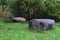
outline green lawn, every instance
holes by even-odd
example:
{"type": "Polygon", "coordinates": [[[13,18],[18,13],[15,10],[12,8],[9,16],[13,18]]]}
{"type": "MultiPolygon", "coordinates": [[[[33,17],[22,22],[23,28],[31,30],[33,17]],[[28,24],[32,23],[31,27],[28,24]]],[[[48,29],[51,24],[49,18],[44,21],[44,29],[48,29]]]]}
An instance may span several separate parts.
{"type": "Polygon", "coordinates": [[[60,0],[56,0],[59,1],[60,1],[60,0]]]}
{"type": "Polygon", "coordinates": [[[28,30],[28,22],[26,23],[2,23],[3,26],[2,27],[0,30],[0,40],[60,40],[60,23],[56,23],[55,28],[54,30],[44,31],[43,33],[39,32],[35,32],[31,31],[28,30]]]}

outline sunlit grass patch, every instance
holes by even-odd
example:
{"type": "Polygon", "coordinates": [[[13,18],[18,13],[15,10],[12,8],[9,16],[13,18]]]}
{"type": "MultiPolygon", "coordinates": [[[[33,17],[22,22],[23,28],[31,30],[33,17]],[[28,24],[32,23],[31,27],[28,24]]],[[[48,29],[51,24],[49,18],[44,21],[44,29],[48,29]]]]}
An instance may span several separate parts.
{"type": "Polygon", "coordinates": [[[39,32],[30,31],[28,28],[28,22],[26,23],[0,23],[3,25],[2,28],[1,30],[0,28],[0,40],[56,40],[60,39],[60,35],[59,37],[60,33],[60,23],[56,23],[55,25],[55,29],[53,30],[44,31],[43,33],[39,32]]]}

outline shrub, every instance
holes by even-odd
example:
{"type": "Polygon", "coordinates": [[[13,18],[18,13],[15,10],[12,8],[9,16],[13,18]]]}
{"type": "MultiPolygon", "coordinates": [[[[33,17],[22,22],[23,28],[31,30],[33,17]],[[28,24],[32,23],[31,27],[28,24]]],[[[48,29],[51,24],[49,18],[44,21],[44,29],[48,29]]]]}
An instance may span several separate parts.
{"type": "Polygon", "coordinates": [[[60,12],[57,11],[59,10],[60,11],[59,9],[60,7],[56,5],[60,3],[55,2],[57,1],[55,0],[48,0],[44,1],[40,0],[14,0],[16,1],[12,2],[11,6],[10,4],[11,11],[14,15],[15,16],[25,17],[26,18],[30,20],[30,19],[35,18],[51,18],[55,19],[56,21],[56,17],[58,19],[59,14],[60,16],[60,12]],[[54,17],[55,18],[53,18],[53,17],[54,17]]]}

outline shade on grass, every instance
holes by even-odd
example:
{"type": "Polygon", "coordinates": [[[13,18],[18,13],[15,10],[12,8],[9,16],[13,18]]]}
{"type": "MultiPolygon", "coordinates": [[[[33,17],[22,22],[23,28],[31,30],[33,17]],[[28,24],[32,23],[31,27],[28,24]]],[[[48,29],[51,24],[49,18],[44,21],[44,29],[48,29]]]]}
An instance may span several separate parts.
{"type": "Polygon", "coordinates": [[[56,23],[55,28],[54,30],[44,31],[43,33],[39,32],[35,32],[31,31],[28,30],[28,23],[2,23],[3,25],[2,29],[0,29],[0,40],[56,40],[60,39],[60,23],[56,23]]]}

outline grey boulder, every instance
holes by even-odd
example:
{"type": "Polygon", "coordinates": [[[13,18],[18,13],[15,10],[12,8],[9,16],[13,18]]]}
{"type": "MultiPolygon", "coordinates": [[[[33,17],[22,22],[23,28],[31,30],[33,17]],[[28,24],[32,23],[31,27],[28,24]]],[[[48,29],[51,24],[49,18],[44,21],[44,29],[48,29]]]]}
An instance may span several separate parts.
{"type": "Polygon", "coordinates": [[[55,20],[49,19],[33,19],[29,21],[29,29],[33,29],[42,30],[47,30],[54,29],[55,20]]]}

